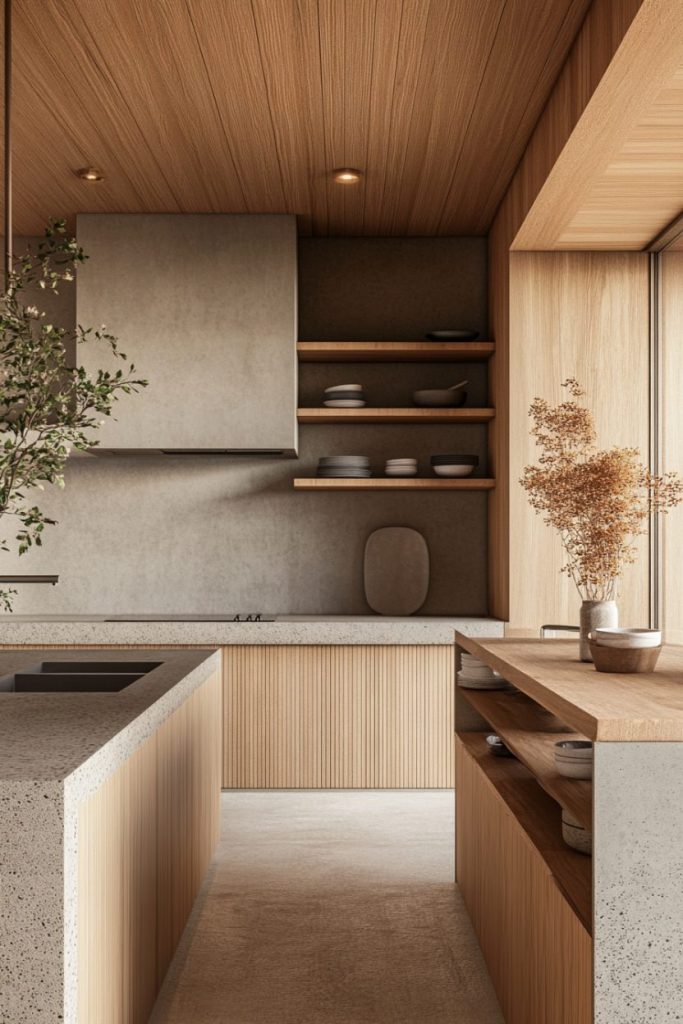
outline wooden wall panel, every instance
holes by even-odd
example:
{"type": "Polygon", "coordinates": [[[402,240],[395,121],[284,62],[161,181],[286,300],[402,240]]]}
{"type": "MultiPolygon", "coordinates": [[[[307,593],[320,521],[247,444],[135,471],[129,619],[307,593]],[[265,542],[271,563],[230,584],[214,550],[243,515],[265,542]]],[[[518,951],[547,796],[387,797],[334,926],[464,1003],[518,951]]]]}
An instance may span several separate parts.
{"type": "Polygon", "coordinates": [[[224,788],[443,788],[453,786],[452,732],[454,723],[454,648],[449,645],[431,646],[245,646],[224,648],[224,751],[223,784],[224,788]]]}
{"type": "Polygon", "coordinates": [[[502,1008],[506,1024],[592,1024],[592,941],[560,892],[548,868],[514,816],[460,740],[456,739],[458,786],[456,806],[457,866],[458,882],[502,1008]]]}
{"type": "MultiPolygon", "coordinates": [[[[681,400],[681,384],[683,373],[683,253],[663,253],[661,260],[660,387],[660,441],[661,467],[664,471],[673,470],[683,473],[683,404],[681,400]]],[[[683,643],[683,577],[681,570],[683,563],[683,509],[678,508],[663,518],[661,526],[661,623],[668,642],[683,643]]]]}
{"type": "Polygon", "coordinates": [[[489,602],[491,614],[505,620],[510,619],[509,566],[510,524],[509,514],[510,486],[508,457],[510,434],[508,399],[510,362],[519,354],[510,350],[509,329],[511,310],[509,271],[510,249],[532,206],[640,7],[643,0],[594,0],[582,25],[495,217],[489,233],[489,297],[490,333],[496,344],[496,354],[490,364],[491,398],[497,415],[489,430],[489,454],[492,473],[498,484],[489,497],[489,602]]]}
{"type": "MultiPolygon", "coordinates": [[[[510,437],[510,631],[537,633],[543,622],[578,624],[579,597],[573,582],[559,571],[565,559],[559,538],[532,509],[519,482],[525,464],[536,461],[538,451],[529,433],[528,409],[535,395],[557,402],[563,399],[562,380],[575,376],[587,390],[587,402],[595,416],[599,447],[636,446],[647,464],[649,453],[649,279],[647,254],[628,253],[512,253],[510,269],[510,302],[513,315],[510,326],[510,437]]],[[[649,567],[648,538],[639,541],[637,563],[625,571],[618,598],[621,620],[625,625],[646,624],[649,618],[649,567]]]]}

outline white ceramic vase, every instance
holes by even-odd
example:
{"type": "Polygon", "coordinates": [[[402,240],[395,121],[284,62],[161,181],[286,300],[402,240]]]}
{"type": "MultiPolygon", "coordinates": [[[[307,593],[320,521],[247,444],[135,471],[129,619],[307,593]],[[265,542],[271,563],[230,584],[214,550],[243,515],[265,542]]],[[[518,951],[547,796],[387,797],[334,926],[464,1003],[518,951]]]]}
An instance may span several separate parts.
{"type": "Polygon", "coordinates": [[[580,659],[585,662],[592,662],[592,658],[588,641],[588,634],[598,628],[616,628],[618,624],[618,609],[615,601],[591,601],[583,600],[580,611],[580,659]]]}

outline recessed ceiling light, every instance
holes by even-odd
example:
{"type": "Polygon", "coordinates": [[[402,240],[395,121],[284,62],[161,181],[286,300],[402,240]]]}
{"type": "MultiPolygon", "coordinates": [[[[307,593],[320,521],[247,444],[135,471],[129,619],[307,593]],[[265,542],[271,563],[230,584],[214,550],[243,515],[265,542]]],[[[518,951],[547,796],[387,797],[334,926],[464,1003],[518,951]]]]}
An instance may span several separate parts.
{"type": "Polygon", "coordinates": [[[90,166],[79,169],[75,172],[77,176],[83,180],[90,182],[100,182],[104,177],[102,171],[95,167],[90,166]]]}
{"type": "Polygon", "coordinates": [[[358,183],[362,177],[360,170],[353,168],[340,168],[333,171],[333,178],[335,182],[346,185],[358,183]]]}

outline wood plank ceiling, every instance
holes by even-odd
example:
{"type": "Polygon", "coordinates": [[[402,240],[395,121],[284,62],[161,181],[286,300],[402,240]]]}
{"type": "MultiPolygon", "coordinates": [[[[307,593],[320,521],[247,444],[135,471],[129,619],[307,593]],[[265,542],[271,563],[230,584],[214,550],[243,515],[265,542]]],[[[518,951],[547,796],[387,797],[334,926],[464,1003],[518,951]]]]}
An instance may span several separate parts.
{"type": "Polygon", "coordinates": [[[295,212],[303,234],[387,236],[485,234],[591,0],[59,0],[19,0],[15,4],[15,229],[24,235],[39,232],[49,216],[91,212],[295,212]],[[329,180],[331,168],[356,166],[365,172],[360,186],[340,186],[329,180]],[[73,175],[84,164],[102,168],[106,180],[91,186],[73,175]]]}

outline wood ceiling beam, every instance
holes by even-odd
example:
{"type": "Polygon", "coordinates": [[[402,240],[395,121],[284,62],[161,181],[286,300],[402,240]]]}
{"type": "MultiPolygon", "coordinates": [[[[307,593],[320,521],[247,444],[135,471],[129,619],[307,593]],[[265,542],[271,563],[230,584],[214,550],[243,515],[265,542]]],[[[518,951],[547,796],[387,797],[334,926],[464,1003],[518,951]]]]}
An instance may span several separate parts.
{"type": "MultiPolygon", "coordinates": [[[[512,243],[512,248],[518,250],[550,250],[563,247],[562,239],[575,216],[588,205],[591,193],[622,149],[683,63],[683,18],[680,0],[643,0],[625,35],[531,206],[512,243]]],[[[628,218],[629,204],[620,196],[614,201],[621,205],[613,212],[621,219],[628,218]]],[[[634,214],[638,214],[639,196],[636,189],[630,204],[634,214]]],[[[583,248],[594,248],[587,236],[583,248]]]]}

